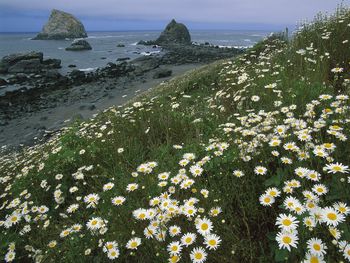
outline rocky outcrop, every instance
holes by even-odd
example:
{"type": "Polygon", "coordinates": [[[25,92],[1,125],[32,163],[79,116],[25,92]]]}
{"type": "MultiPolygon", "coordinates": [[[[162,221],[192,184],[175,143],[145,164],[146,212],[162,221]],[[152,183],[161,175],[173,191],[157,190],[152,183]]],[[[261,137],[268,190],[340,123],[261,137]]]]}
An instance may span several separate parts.
{"type": "Polygon", "coordinates": [[[187,28],[184,24],[180,23],[178,23],[173,19],[166,27],[159,37],[155,42],[155,44],[159,45],[174,44],[191,44],[191,37],[189,32],[187,28]]]}
{"type": "Polygon", "coordinates": [[[9,55],[2,58],[0,62],[0,73],[35,73],[40,72],[43,70],[55,68],[60,68],[61,60],[57,59],[51,59],[43,60],[43,53],[39,52],[31,51],[33,52],[22,53],[18,53],[9,55]]]}
{"type": "Polygon", "coordinates": [[[154,73],[153,78],[156,79],[168,77],[172,75],[172,70],[168,69],[160,69],[158,70],[154,73]]]}
{"type": "Polygon", "coordinates": [[[71,45],[64,50],[71,51],[76,51],[91,50],[92,48],[90,44],[85,40],[77,40],[73,41],[71,45]]]}
{"type": "Polygon", "coordinates": [[[49,20],[45,25],[40,33],[33,39],[36,40],[56,40],[70,38],[80,38],[87,37],[87,34],[83,25],[79,20],[72,15],[68,13],[59,10],[53,9],[49,18],[49,20]]]}

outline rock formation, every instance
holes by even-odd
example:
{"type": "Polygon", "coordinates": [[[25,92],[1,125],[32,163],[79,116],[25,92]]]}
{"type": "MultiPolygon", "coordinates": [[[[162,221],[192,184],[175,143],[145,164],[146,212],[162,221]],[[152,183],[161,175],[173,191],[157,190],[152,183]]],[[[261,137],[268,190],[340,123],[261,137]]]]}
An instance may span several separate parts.
{"type": "Polygon", "coordinates": [[[159,45],[174,44],[191,44],[191,37],[189,32],[187,28],[184,24],[180,23],[178,23],[173,19],[166,27],[159,37],[155,42],[155,44],[159,45]]]}
{"type": "Polygon", "coordinates": [[[59,10],[53,9],[49,18],[49,20],[43,28],[41,32],[33,39],[36,40],[56,40],[70,38],[80,38],[87,37],[87,34],[83,25],[79,20],[72,15],[68,13],[59,10]]]}
{"type": "Polygon", "coordinates": [[[91,45],[85,40],[80,40],[82,39],[73,41],[71,45],[64,50],[71,51],[75,51],[90,50],[92,49],[91,45]]]}
{"type": "Polygon", "coordinates": [[[44,70],[56,68],[61,68],[61,60],[57,59],[51,59],[43,60],[43,53],[39,52],[31,51],[33,52],[22,53],[18,53],[9,55],[2,58],[0,62],[0,73],[35,73],[40,72],[44,70]]]}

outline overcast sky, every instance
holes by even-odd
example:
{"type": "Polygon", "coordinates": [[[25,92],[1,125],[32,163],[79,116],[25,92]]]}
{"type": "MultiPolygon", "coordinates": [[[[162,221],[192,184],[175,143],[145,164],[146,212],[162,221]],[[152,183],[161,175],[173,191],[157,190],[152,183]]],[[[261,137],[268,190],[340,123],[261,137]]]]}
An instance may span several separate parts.
{"type": "Polygon", "coordinates": [[[56,8],[73,14],[83,22],[87,31],[110,30],[132,30],[141,29],[158,30],[163,28],[165,23],[172,18],[185,23],[192,29],[254,29],[259,30],[263,29],[272,30],[282,29],[286,26],[292,27],[299,21],[305,19],[311,20],[318,12],[333,12],[339,3],[350,4],[350,0],[228,0],[99,0],[95,1],[87,0],[0,0],[0,32],[31,32],[40,31],[43,25],[48,19],[51,9],[56,8]]]}

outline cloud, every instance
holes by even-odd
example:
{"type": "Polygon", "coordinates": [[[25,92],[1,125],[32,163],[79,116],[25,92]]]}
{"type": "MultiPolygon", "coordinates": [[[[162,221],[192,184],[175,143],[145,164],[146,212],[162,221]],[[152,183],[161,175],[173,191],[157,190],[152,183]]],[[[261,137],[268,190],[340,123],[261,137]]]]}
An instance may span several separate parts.
{"type": "MultiPolygon", "coordinates": [[[[84,20],[114,19],[118,21],[126,20],[143,21],[167,21],[172,18],[182,21],[197,23],[227,23],[232,24],[237,23],[241,24],[246,23],[260,23],[274,25],[293,25],[297,22],[306,18],[310,20],[319,12],[333,12],[341,0],[100,0],[96,1],[78,0],[11,0],[0,0],[0,9],[3,14],[7,9],[18,14],[16,16],[32,14],[48,17],[50,10],[54,8],[63,10],[71,13],[84,20]]],[[[345,0],[344,3],[349,4],[350,0],[345,0]]]]}

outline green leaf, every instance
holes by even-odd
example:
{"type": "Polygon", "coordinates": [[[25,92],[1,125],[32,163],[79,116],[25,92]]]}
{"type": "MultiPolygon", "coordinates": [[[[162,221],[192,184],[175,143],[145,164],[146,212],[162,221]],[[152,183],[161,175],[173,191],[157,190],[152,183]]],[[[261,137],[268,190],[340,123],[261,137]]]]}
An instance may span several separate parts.
{"type": "Polygon", "coordinates": [[[288,259],[288,256],[289,252],[285,249],[276,249],[275,252],[275,261],[277,262],[281,262],[286,260],[287,257],[288,259]]]}

